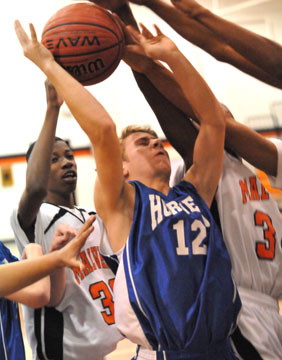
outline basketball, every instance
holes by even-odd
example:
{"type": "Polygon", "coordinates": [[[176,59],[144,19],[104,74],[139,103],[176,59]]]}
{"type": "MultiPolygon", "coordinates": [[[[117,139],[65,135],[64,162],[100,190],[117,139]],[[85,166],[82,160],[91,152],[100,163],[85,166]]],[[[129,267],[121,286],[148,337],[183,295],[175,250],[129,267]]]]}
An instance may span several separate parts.
{"type": "Polygon", "coordinates": [[[124,45],[124,38],[122,29],[110,12],[103,8],[92,3],[75,3],[67,6],[57,11],[47,22],[43,30],[41,42],[45,47],[51,51],[56,61],[77,80],[84,85],[92,85],[100,82],[106,79],[112,74],[119,64],[123,55],[124,45]]]}

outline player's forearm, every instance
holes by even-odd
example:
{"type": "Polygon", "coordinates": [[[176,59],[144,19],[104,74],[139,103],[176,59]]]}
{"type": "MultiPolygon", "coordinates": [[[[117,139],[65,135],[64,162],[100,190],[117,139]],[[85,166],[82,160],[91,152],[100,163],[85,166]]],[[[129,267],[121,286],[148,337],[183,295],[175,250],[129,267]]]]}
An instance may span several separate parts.
{"type": "MultiPolygon", "coordinates": [[[[144,75],[139,73],[135,73],[135,78],[139,87],[150,106],[156,116],[161,127],[166,137],[171,144],[185,160],[187,167],[191,166],[194,143],[197,136],[197,132],[186,115],[181,110],[165,97],[157,87],[144,75]]],[[[173,92],[174,92],[173,86],[168,88],[173,92]]],[[[182,97],[187,101],[183,93],[182,92],[182,97]]]]}
{"type": "MultiPolygon", "coordinates": [[[[277,56],[275,56],[275,67],[280,74],[276,75],[271,71],[269,71],[256,60],[257,52],[250,51],[250,46],[255,49],[259,49],[260,60],[268,56],[264,54],[272,53],[274,50],[271,45],[271,41],[268,45],[271,47],[270,53],[262,47],[263,44],[256,46],[251,42],[248,41],[241,35],[234,36],[231,29],[223,29],[221,24],[224,20],[218,17],[201,6],[197,4],[198,12],[196,8],[194,13],[198,15],[195,18],[180,11],[162,0],[143,0],[144,4],[166,21],[171,27],[183,37],[193,44],[199,47],[220,61],[228,63],[242,71],[270,85],[278,88],[282,88],[282,81],[281,77],[282,69],[282,55],[278,56],[282,52],[277,49],[277,56]],[[230,35],[233,41],[242,41],[248,49],[240,50],[237,44],[230,43],[230,35]],[[256,57],[252,58],[249,55],[256,57]]],[[[269,70],[273,65],[273,60],[268,57],[269,65],[269,70]]],[[[237,26],[237,29],[245,31],[246,30],[237,26]]],[[[229,22],[231,27],[236,25],[229,22]]]]}
{"type": "Polygon", "coordinates": [[[227,120],[226,127],[226,143],[227,147],[231,149],[241,157],[243,158],[255,167],[265,172],[269,175],[276,176],[277,172],[277,167],[278,157],[277,150],[274,144],[270,141],[264,137],[253,130],[244,125],[233,120],[227,120]]]}
{"type": "Polygon", "coordinates": [[[1,278],[0,287],[0,298],[8,295],[14,293],[20,289],[33,283],[47,276],[54,270],[59,267],[63,266],[63,262],[58,262],[57,254],[54,253],[49,255],[44,255],[44,259],[40,257],[40,258],[18,261],[20,262],[11,263],[0,266],[0,274],[1,278]]]}
{"type": "Polygon", "coordinates": [[[26,177],[26,186],[30,192],[43,192],[43,197],[47,190],[50,167],[51,158],[56,130],[57,123],[59,111],[59,109],[55,107],[48,106],[46,111],[45,120],[39,136],[34,147],[31,155],[28,162],[26,177]]]}
{"type": "Polygon", "coordinates": [[[180,85],[196,117],[202,125],[206,123],[213,126],[220,127],[225,127],[225,122],[222,115],[222,111],[219,103],[207,84],[201,76],[181,52],[177,51],[175,52],[170,52],[167,62],[173,72],[176,79],[180,85]]]}
{"type": "Polygon", "coordinates": [[[174,77],[172,73],[166,68],[152,61],[151,66],[146,68],[144,73],[151,82],[158,90],[161,94],[173,104],[190,117],[194,118],[195,115],[185,96],[181,87],[174,77]]]}
{"type": "Polygon", "coordinates": [[[197,20],[199,22],[208,28],[232,47],[238,52],[254,64],[270,74],[269,75],[282,81],[282,46],[268,39],[246,29],[240,26],[222,18],[214,14],[210,11],[199,5],[199,8],[194,10],[193,15],[197,20]]]}
{"type": "Polygon", "coordinates": [[[117,9],[116,8],[115,12],[126,25],[131,25],[135,27],[136,28],[138,28],[138,25],[134,17],[130,7],[128,3],[125,3],[117,9]]]}
{"type": "Polygon", "coordinates": [[[82,85],[69,74],[59,65],[55,61],[51,61],[47,66],[43,68],[45,74],[56,88],[58,92],[64,99],[71,112],[83,130],[88,136],[93,144],[97,144],[103,136],[103,133],[108,131],[108,128],[114,125],[112,120],[104,108],[83,85],[82,85]]]}

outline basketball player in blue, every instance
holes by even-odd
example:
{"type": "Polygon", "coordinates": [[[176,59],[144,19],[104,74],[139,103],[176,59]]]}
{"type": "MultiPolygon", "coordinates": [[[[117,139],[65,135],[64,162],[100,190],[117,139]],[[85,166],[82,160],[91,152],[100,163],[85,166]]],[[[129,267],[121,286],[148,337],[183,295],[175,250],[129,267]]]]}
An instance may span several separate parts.
{"type": "MultiPolygon", "coordinates": [[[[13,289],[13,286],[11,292],[3,292],[3,294],[0,298],[0,358],[4,360],[25,360],[25,352],[21,328],[19,312],[18,306],[18,302],[23,303],[35,308],[42,306],[43,301],[48,301],[50,290],[50,281],[48,276],[39,281],[23,289],[13,289]]],[[[1,241],[0,243],[0,269],[12,263],[18,262],[18,260],[1,241]]],[[[43,255],[42,248],[38,245],[34,244],[30,244],[23,254],[24,258],[33,259],[39,256],[43,255]]],[[[1,284],[8,282],[7,286],[14,282],[13,273],[1,274],[1,284]]]]}
{"type": "MultiPolygon", "coordinates": [[[[223,169],[213,204],[212,211],[222,229],[222,234],[232,262],[232,275],[237,285],[242,302],[242,307],[237,329],[232,335],[233,347],[240,358],[247,360],[279,359],[282,352],[282,319],[279,313],[278,299],[282,298],[282,279],[281,274],[282,244],[280,240],[282,236],[282,228],[281,215],[276,202],[264,187],[255,173],[243,162],[241,158],[270,175],[272,186],[281,188],[282,141],[278,139],[267,139],[242,124],[236,122],[228,109],[222,105],[226,118],[226,148],[223,169]]],[[[146,57],[138,45],[133,42],[131,46],[127,46],[127,52],[124,59],[131,67],[140,88],[157,117],[164,132],[168,139],[185,161],[185,166],[180,164],[170,184],[178,183],[192,163],[193,145],[197,135],[197,128],[189,118],[197,119],[178,85],[171,76],[170,72],[159,64],[146,57]]],[[[122,3],[119,8],[112,8],[128,25],[137,26],[129,7],[122,3]]]]}
{"type": "MultiPolygon", "coordinates": [[[[201,127],[194,147],[193,164],[180,184],[172,188],[168,187],[171,169],[168,155],[154,132],[141,128],[129,128],[124,132],[120,143],[114,122],[99,102],[87,90],[56,63],[51,53],[38,42],[34,27],[30,24],[31,40],[17,20],[15,29],[25,55],[43,71],[64,99],[77,121],[89,137],[93,146],[96,163],[97,173],[94,196],[97,212],[104,222],[112,250],[120,259],[114,288],[116,323],[122,333],[138,345],[137,359],[207,359],[212,360],[235,359],[228,337],[233,331],[241,304],[231,274],[231,264],[219,230],[212,217],[209,208],[215,193],[222,168],[225,127],[224,115],[220,105],[204,81],[172,41],[162,34],[156,26],[157,36],[153,36],[144,28],[146,36],[136,35],[147,56],[167,63],[201,122],[201,127]]],[[[105,251],[108,244],[104,243],[105,251]]]]}

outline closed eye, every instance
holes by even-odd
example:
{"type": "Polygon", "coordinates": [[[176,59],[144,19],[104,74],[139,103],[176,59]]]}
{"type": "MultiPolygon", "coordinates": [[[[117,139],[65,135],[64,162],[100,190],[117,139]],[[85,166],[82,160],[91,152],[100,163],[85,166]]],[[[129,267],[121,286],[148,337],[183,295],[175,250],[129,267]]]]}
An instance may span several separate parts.
{"type": "Polygon", "coordinates": [[[139,138],[136,142],[137,145],[143,146],[147,146],[149,144],[150,140],[146,137],[141,137],[143,138],[139,138]]]}

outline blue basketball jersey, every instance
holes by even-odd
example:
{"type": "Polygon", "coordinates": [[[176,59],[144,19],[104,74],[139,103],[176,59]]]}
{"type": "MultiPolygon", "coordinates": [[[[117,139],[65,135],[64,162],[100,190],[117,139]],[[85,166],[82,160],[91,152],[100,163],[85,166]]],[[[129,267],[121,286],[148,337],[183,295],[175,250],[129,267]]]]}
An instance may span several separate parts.
{"type": "MultiPolygon", "coordinates": [[[[231,276],[231,264],[220,232],[212,217],[209,208],[197,192],[193,185],[185,181],[171,188],[167,196],[137,181],[133,181],[135,188],[135,207],[133,223],[129,237],[123,253],[123,260],[128,291],[129,300],[147,339],[153,350],[160,351],[165,351],[172,354],[179,351],[188,354],[178,357],[173,355],[167,358],[187,359],[189,354],[211,354],[210,359],[222,359],[218,355],[225,351],[228,336],[236,326],[236,320],[241,304],[237,291],[231,276]]],[[[224,358],[235,359],[232,354],[224,358]]]]}
{"type": "MultiPolygon", "coordinates": [[[[17,303],[4,298],[0,298],[0,360],[25,360],[25,353],[21,330],[19,314],[18,307],[17,303]]],[[[18,259],[12,255],[8,248],[0,241],[0,265],[3,264],[17,261],[18,259]]]]}

